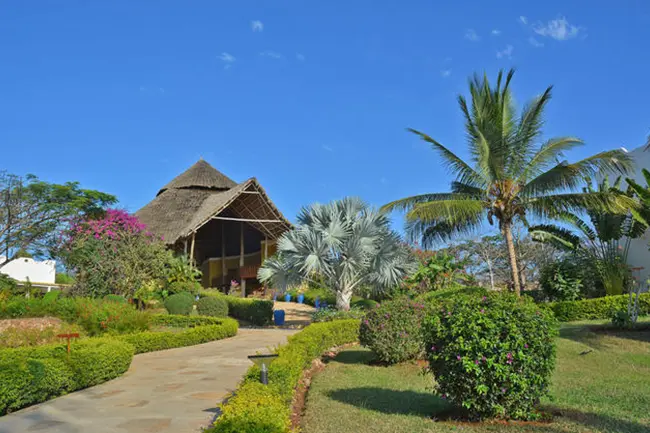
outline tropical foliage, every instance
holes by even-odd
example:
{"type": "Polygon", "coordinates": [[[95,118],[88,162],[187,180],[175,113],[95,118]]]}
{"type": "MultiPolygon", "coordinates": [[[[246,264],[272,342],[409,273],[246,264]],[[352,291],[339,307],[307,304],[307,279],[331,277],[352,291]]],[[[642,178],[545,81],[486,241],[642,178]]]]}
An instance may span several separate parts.
{"type": "MultiPolygon", "coordinates": [[[[633,213],[620,214],[589,209],[581,214],[570,212],[557,212],[553,217],[560,225],[545,224],[532,226],[529,229],[532,237],[537,241],[549,243],[560,249],[575,254],[575,261],[595,272],[605,295],[619,295],[627,291],[632,283],[631,272],[626,264],[631,240],[642,236],[647,227],[641,216],[646,213],[642,210],[637,210],[633,213]]],[[[606,176],[595,188],[590,185],[584,188],[585,193],[608,193],[623,195],[620,176],[611,186],[606,176]]],[[[643,194],[646,190],[638,185],[634,184],[643,194]]],[[[632,189],[627,195],[632,196],[632,189]]]]}
{"type": "Polygon", "coordinates": [[[350,308],[351,297],[362,285],[369,285],[378,291],[396,286],[413,267],[413,260],[408,250],[401,242],[398,234],[391,230],[386,215],[370,208],[357,198],[347,198],[323,205],[315,204],[300,211],[295,229],[284,234],[278,241],[278,254],[266,260],[258,272],[258,280],[284,291],[316,276],[323,279],[336,294],[337,308],[346,310],[350,308]]]}
{"type": "Polygon", "coordinates": [[[404,285],[417,293],[421,293],[433,290],[438,290],[455,286],[462,282],[467,281],[468,277],[465,271],[466,262],[445,251],[442,251],[420,260],[418,269],[405,280],[404,285]]]}
{"type": "Polygon", "coordinates": [[[571,212],[588,208],[622,213],[635,204],[631,199],[604,192],[575,192],[586,176],[594,176],[597,172],[626,171],[632,166],[631,158],[622,150],[605,151],[573,163],[564,160],[564,153],[583,144],[580,139],[570,136],[554,138],[541,142],[544,110],[551,98],[551,86],[524,107],[520,114],[516,113],[510,86],[515,71],[511,70],[505,75],[500,71],[494,88],[485,76],[476,76],[469,81],[470,102],[462,95],[457,98],[465,120],[470,161],[466,162],[445,146],[423,132],[409,129],[431,145],[456,177],[451,184],[451,192],[423,194],[394,201],[384,206],[385,210],[405,209],[409,232],[415,237],[420,237],[425,246],[454,235],[477,231],[486,219],[491,224],[497,224],[506,241],[515,293],[520,293],[520,280],[512,227],[517,221],[527,224],[529,218],[546,218],[560,212],[571,212]]]}

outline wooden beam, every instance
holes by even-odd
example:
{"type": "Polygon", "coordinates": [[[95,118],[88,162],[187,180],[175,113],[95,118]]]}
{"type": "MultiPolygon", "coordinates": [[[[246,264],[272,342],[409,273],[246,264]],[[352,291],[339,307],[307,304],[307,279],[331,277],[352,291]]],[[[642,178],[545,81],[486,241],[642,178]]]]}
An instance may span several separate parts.
{"type": "Polygon", "coordinates": [[[223,286],[226,282],[225,277],[226,279],[226,264],[225,259],[226,255],[225,236],[224,224],[222,222],[221,225],[221,262],[222,284],[223,286]]]}
{"type": "MultiPolygon", "coordinates": [[[[244,222],[241,222],[240,239],[240,258],[239,262],[240,268],[240,277],[241,275],[241,270],[244,266],[244,246],[245,248],[244,239],[244,222]]],[[[242,297],[246,297],[246,278],[240,278],[240,282],[242,290],[242,297]]]]}
{"type": "Polygon", "coordinates": [[[282,220],[274,219],[250,219],[244,218],[226,217],[214,216],[216,217],[212,217],[212,219],[220,220],[235,221],[245,222],[258,223],[280,223],[284,222],[282,220]]]}
{"type": "Polygon", "coordinates": [[[243,194],[258,194],[259,196],[260,192],[258,191],[242,191],[243,194]]]}
{"type": "Polygon", "coordinates": [[[188,250],[187,238],[186,240],[185,238],[184,243],[184,255],[187,256],[188,250]]]}
{"type": "Polygon", "coordinates": [[[265,236],[264,247],[264,256],[265,260],[268,259],[268,236],[265,236]]]}
{"type": "Polygon", "coordinates": [[[194,260],[195,244],[195,236],[196,232],[193,232],[192,235],[191,244],[190,257],[190,261],[192,264],[194,260]]]}

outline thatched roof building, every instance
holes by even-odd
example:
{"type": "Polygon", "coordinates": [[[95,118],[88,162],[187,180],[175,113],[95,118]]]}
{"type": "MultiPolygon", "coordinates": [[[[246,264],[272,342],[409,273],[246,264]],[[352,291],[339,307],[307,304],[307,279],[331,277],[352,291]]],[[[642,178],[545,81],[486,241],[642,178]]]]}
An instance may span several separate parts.
{"type": "Polygon", "coordinates": [[[292,226],[272,202],[256,179],[252,178],[238,184],[202,159],[161,188],[154,199],[135,214],[154,233],[159,234],[172,249],[186,252],[203,269],[205,286],[225,285],[232,278],[241,279],[244,287],[247,279],[252,279],[263,259],[275,250],[275,240],[292,226]]]}

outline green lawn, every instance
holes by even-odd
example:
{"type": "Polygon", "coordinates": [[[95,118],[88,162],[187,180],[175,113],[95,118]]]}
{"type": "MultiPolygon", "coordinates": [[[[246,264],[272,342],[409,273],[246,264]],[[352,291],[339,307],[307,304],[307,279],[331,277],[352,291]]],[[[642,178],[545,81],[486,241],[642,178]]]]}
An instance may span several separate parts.
{"type": "Polygon", "coordinates": [[[539,432],[550,433],[571,432],[650,433],[650,330],[623,332],[591,332],[588,326],[601,324],[592,322],[587,324],[573,324],[563,327],[558,343],[558,361],[553,381],[552,398],[543,402],[543,409],[555,415],[552,423],[513,423],[506,425],[499,423],[460,423],[442,419],[451,410],[446,403],[432,393],[432,376],[422,374],[422,368],[414,364],[406,364],[389,367],[371,366],[373,354],[361,348],[353,348],[340,353],[325,370],[314,378],[309,393],[303,424],[304,433],[411,433],[459,431],[466,432],[539,432]]]}

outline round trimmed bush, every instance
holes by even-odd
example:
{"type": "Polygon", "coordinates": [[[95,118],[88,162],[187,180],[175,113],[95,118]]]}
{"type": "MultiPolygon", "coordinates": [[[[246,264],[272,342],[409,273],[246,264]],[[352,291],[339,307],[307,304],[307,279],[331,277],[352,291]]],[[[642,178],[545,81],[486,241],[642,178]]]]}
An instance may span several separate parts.
{"type": "Polygon", "coordinates": [[[203,316],[222,317],[226,317],[228,314],[228,304],[226,300],[219,297],[212,296],[208,296],[200,299],[197,303],[197,310],[199,314],[203,316]]]}
{"type": "Polygon", "coordinates": [[[192,312],[193,308],[194,301],[194,297],[191,293],[187,292],[181,292],[167,297],[164,303],[165,307],[170,314],[183,315],[188,315],[192,312]]]}
{"type": "Polygon", "coordinates": [[[435,315],[428,316],[423,326],[427,355],[431,369],[435,376],[439,393],[450,402],[466,409],[472,418],[536,419],[535,406],[547,392],[555,362],[555,346],[554,339],[557,334],[556,320],[550,310],[537,306],[532,300],[503,294],[493,294],[481,298],[471,297],[461,297],[447,304],[435,315]]]}
{"type": "Polygon", "coordinates": [[[361,322],[360,331],[360,340],[361,344],[371,349],[377,356],[380,361],[391,364],[419,358],[424,355],[424,346],[421,331],[421,324],[429,308],[425,304],[403,297],[392,301],[388,301],[367,312],[365,319],[361,322]]]}

